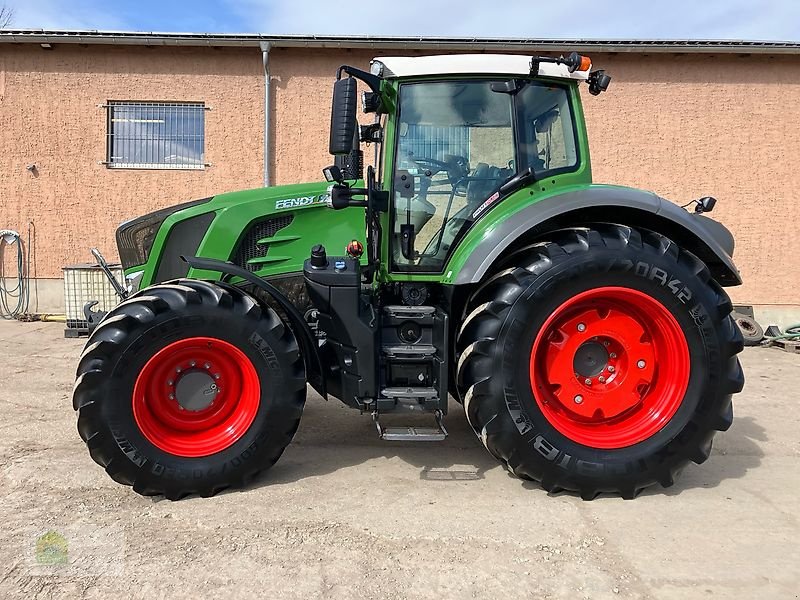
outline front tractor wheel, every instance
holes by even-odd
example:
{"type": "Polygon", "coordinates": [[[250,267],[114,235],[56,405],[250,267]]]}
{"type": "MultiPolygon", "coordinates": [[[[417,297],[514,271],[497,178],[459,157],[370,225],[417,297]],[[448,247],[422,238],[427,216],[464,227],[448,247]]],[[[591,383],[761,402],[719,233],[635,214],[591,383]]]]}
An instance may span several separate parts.
{"type": "Polygon", "coordinates": [[[73,397],[78,416],[78,430],[92,457],[114,479],[145,495],[163,494],[173,500],[194,492],[207,497],[227,487],[243,485],[256,474],[276,462],[297,429],[305,398],[305,380],[302,360],[294,336],[271,309],[262,306],[238,288],[199,281],[183,280],[148,288],[115,308],[92,334],[81,357],[73,397]]]}
{"type": "Polygon", "coordinates": [[[526,248],[507,259],[503,269],[474,294],[473,308],[459,331],[458,383],[468,420],[490,452],[519,477],[540,481],[547,491],[571,490],[588,500],[605,491],[631,498],[655,482],[667,487],[690,460],[700,464],[708,458],[714,433],[729,428],[732,418],[731,395],[741,390],[744,379],[736,355],[742,348],[741,336],[730,316],[731,302],[698,259],[661,235],[620,226],[599,226],[595,229],[572,229],[553,234],[552,240],[526,248]]]}

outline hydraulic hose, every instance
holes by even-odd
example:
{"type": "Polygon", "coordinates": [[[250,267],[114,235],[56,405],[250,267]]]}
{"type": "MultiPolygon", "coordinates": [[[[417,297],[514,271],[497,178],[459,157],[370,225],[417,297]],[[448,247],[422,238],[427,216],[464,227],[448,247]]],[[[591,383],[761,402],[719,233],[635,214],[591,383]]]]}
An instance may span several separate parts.
{"type": "Polygon", "coordinates": [[[800,323],[789,326],[784,333],[776,336],[765,336],[766,341],[787,340],[800,340],[800,323]]]}
{"type": "Polygon", "coordinates": [[[28,243],[24,244],[19,233],[12,230],[0,229],[0,317],[7,319],[14,319],[27,312],[30,298],[29,272],[30,256],[30,228],[28,235],[28,243]],[[9,288],[7,282],[9,278],[5,272],[5,264],[4,255],[6,246],[11,247],[16,245],[16,284],[9,288]]]}

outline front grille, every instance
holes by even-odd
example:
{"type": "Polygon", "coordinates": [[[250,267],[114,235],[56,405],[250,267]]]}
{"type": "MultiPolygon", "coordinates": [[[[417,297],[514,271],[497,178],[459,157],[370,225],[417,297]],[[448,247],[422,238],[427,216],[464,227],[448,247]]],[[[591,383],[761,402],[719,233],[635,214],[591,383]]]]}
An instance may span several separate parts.
{"type": "Polygon", "coordinates": [[[240,240],[234,253],[232,260],[235,264],[252,272],[259,270],[262,265],[254,264],[247,264],[250,259],[267,256],[269,244],[257,244],[259,240],[272,237],[279,231],[290,225],[293,220],[293,215],[289,214],[266,219],[253,223],[240,240]]]}

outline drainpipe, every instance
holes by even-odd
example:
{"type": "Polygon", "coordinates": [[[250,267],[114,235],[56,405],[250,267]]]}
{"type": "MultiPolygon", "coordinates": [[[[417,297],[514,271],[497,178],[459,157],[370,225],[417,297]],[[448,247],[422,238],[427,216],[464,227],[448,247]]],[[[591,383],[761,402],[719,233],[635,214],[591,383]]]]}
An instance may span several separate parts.
{"type": "Polygon", "coordinates": [[[269,56],[271,45],[269,42],[261,42],[260,46],[262,53],[262,57],[264,73],[264,153],[263,176],[263,186],[267,188],[270,184],[271,175],[270,170],[270,149],[269,145],[271,129],[271,80],[269,66],[269,56]]]}

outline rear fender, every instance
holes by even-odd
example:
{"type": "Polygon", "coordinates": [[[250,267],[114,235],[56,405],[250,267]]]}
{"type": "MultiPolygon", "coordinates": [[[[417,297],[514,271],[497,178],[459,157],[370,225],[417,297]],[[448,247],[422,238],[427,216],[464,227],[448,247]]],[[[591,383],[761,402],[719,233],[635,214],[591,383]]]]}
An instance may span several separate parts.
{"type": "MultiPolygon", "coordinates": [[[[554,195],[524,206],[502,220],[484,225],[482,232],[469,232],[463,243],[473,235],[478,234],[478,241],[460,263],[447,266],[456,274],[452,281],[454,285],[475,284],[482,280],[499,257],[522,243],[529,242],[547,232],[565,227],[602,222],[613,223],[652,230],[668,237],[697,256],[707,264],[715,280],[724,286],[741,285],[741,277],[732,260],[734,246],[732,234],[721,224],[705,216],[687,212],[674,204],[650,192],[615,186],[590,186],[554,195]]],[[[457,261],[458,251],[451,263],[457,261]]]]}

